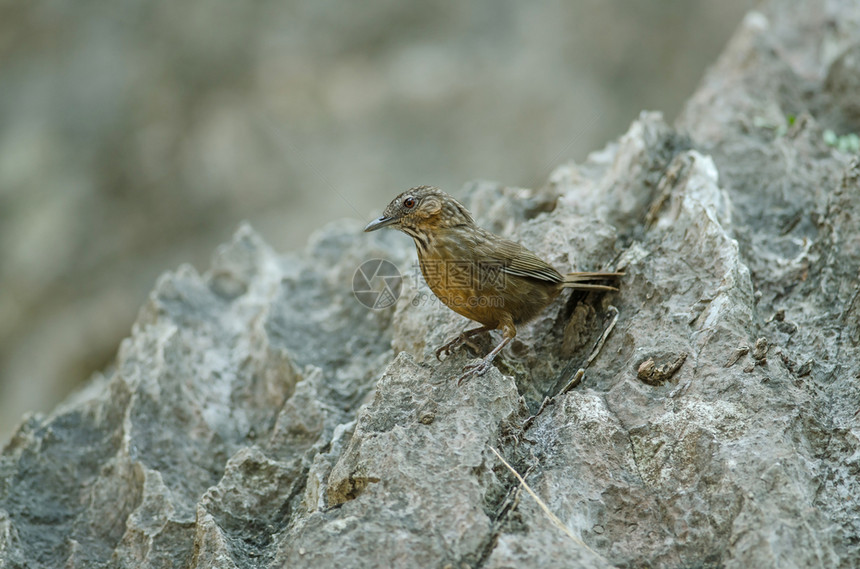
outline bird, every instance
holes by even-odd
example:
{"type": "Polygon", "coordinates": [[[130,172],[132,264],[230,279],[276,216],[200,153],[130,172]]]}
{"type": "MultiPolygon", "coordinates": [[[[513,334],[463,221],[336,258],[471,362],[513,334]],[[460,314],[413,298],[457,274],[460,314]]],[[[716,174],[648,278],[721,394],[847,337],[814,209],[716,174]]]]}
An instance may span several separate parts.
{"type": "Polygon", "coordinates": [[[602,283],[616,280],[624,274],[619,272],[575,272],[563,274],[522,245],[494,234],[478,226],[469,211],[451,195],[433,186],[418,186],[405,191],[392,200],[380,216],[365,227],[365,233],[388,227],[399,230],[412,238],[416,246],[421,272],[429,288],[442,303],[459,314],[482,325],[463,332],[435,350],[436,359],[440,361],[465,344],[472,346],[470,339],[479,334],[493,330],[502,330],[502,339],[479,363],[466,365],[457,385],[472,375],[482,375],[491,367],[494,359],[516,336],[517,327],[530,321],[546,308],[566,288],[593,291],[618,291],[617,287],[602,283]]]}

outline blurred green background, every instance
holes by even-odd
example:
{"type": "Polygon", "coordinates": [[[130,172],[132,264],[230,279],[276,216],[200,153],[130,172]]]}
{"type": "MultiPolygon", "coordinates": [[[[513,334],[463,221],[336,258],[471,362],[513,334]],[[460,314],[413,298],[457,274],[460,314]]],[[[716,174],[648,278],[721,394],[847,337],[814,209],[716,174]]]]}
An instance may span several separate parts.
{"type": "Polygon", "coordinates": [[[571,159],[579,160],[621,134],[642,109],[662,110],[671,121],[753,2],[748,0],[580,1],[367,2],[191,0],[47,0],[32,2],[0,2],[0,440],[4,440],[26,410],[47,411],[96,370],[107,367],[159,274],[187,261],[204,270],[211,252],[246,218],[279,250],[300,250],[311,231],[326,222],[346,217],[371,220],[399,191],[418,184],[433,184],[456,193],[464,182],[479,178],[528,187],[542,184],[553,167],[571,159]]]}

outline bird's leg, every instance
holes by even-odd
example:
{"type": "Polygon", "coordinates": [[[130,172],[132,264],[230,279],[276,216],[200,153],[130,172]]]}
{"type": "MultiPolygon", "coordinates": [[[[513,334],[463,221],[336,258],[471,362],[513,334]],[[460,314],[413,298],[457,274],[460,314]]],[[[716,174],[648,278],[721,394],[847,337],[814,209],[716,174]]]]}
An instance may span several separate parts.
{"type": "Polygon", "coordinates": [[[508,315],[502,325],[503,333],[503,339],[482,361],[476,364],[470,364],[464,367],[464,372],[458,381],[458,386],[467,378],[473,375],[483,375],[491,366],[494,359],[498,354],[516,335],[516,329],[513,323],[512,318],[508,315]]]}
{"type": "Polygon", "coordinates": [[[477,351],[477,347],[469,342],[470,338],[478,334],[494,329],[494,327],[486,326],[482,326],[477,328],[466,330],[436,350],[435,352],[437,360],[441,361],[441,356],[443,353],[446,357],[454,351],[464,344],[468,345],[477,351]]]}

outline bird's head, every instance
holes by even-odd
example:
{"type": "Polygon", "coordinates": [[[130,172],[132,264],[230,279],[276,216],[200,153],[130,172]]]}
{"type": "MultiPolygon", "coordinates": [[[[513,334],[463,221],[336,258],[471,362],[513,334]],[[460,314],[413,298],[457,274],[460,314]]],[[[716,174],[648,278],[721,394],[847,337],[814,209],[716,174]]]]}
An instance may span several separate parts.
{"type": "Polygon", "coordinates": [[[412,230],[431,231],[438,229],[474,223],[471,215],[465,207],[448,194],[432,186],[422,186],[413,188],[398,195],[385,209],[381,217],[369,223],[363,231],[367,232],[386,227],[391,227],[408,233],[412,230]]]}

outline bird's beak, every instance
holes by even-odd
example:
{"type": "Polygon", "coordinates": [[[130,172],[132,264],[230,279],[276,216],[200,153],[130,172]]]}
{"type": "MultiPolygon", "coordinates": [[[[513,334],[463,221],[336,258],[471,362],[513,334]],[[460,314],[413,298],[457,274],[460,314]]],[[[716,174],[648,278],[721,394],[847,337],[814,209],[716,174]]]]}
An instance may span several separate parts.
{"type": "Polygon", "coordinates": [[[397,222],[397,218],[393,217],[387,217],[383,216],[371,222],[365,227],[364,231],[368,232],[372,231],[395,224],[397,222]]]}

